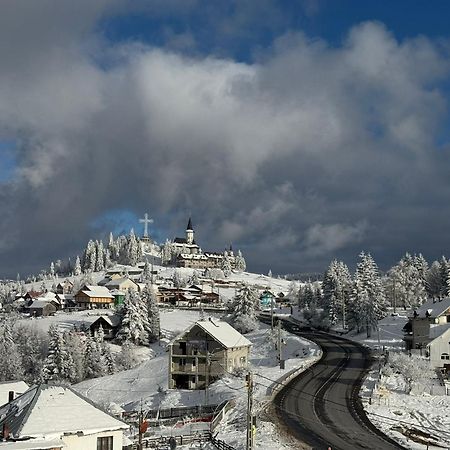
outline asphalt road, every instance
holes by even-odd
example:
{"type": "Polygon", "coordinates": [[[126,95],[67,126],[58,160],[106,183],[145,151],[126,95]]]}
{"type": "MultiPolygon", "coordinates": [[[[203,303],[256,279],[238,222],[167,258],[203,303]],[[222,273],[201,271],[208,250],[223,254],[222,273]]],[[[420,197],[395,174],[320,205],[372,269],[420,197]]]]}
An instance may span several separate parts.
{"type": "Polygon", "coordinates": [[[274,401],[279,418],[285,424],[288,431],[303,442],[315,449],[349,450],[354,449],[387,450],[403,448],[376,429],[368,420],[363,411],[358,395],[361,380],[370,362],[370,356],[364,348],[355,342],[318,332],[299,332],[296,333],[317,343],[323,350],[323,358],[309,370],[299,375],[277,394],[274,401]]]}

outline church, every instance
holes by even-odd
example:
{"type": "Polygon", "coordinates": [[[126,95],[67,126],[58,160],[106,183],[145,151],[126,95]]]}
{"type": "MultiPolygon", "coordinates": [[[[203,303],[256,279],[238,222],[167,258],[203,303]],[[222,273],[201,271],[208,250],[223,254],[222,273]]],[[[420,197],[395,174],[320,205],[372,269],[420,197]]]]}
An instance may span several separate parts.
{"type": "Polygon", "coordinates": [[[177,267],[185,267],[198,269],[215,268],[222,268],[223,264],[224,258],[228,258],[232,269],[234,269],[236,264],[235,258],[231,245],[230,249],[222,253],[216,252],[203,252],[195,240],[191,217],[189,218],[184,238],[176,237],[171,244],[172,248],[172,263],[175,263],[177,267]]]}

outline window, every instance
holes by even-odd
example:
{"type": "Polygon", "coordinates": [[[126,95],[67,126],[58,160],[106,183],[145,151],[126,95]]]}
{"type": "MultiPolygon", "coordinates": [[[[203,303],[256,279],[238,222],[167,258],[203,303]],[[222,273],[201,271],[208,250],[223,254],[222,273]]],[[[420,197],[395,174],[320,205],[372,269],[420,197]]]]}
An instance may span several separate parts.
{"type": "Polygon", "coordinates": [[[109,437],[101,437],[97,438],[97,450],[113,450],[113,437],[111,436],[107,436],[109,437]]]}
{"type": "Polygon", "coordinates": [[[441,355],[441,359],[444,360],[450,360],[450,355],[447,353],[442,353],[441,355]]]}

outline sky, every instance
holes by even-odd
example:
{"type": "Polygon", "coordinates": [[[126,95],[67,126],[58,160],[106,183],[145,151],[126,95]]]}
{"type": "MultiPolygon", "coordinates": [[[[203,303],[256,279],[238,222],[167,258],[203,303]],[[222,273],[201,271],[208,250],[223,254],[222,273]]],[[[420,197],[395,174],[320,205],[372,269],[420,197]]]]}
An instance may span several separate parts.
{"type": "Polygon", "coordinates": [[[353,267],[361,250],[370,252],[384,271],[408,252],[422,252],[429,261],[450,254],[449,102],[450,94],[450,3],[445,1],[275,0],[67,0],[3,0],[0,7],[0,277],[37,272],[55,260],[77,256],[90,238],[101,239],[113,232],[143,231],[138,219],[147,211],[154,220],[149,233],[159,242],[182,234],[191,215],[199,245],[205,250],[221,250],[230,245],[243,251],[250,271],[265,273],[323,272],[333,258],[341,259],[353,267]]]}

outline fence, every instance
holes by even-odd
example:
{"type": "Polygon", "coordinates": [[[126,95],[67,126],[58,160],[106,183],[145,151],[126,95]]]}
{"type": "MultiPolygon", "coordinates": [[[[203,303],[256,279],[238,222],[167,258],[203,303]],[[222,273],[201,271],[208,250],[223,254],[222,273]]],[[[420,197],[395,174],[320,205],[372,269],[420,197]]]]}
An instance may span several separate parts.
{"type": "Polygon", "coordinates": [[[211,443],[219,450],[235,450],[234,447],[231,446],[222,440],[216,438],[212,436],[211,437],[211,443]]]}
{"type": "MultiPolygon", "coordinates": [[[[186,445],[194,443],[200,443],[207,442],[211,441],[211,433],[207,431],[205,432],[198,432],[192,435],[185,435],[163,436],[144,438],[142,441],[142,449],[163,449],[165,450],[170,448],[170,440],[175,440],[177,446],[186,445]]],[[[123,448],[123,450],[139,450],[139,445],[136,443],[123,448]]]]}
{"type": "Polygon", "coordinates": [[[210,427],[211,432],[214,432],[217,427],[220,423],[228,411],[235,406],[235,401],[236,400],[232,399],[230,400],[222,403],[217,410],[218,411],[213,412],[213,416],[210,427]]]}

